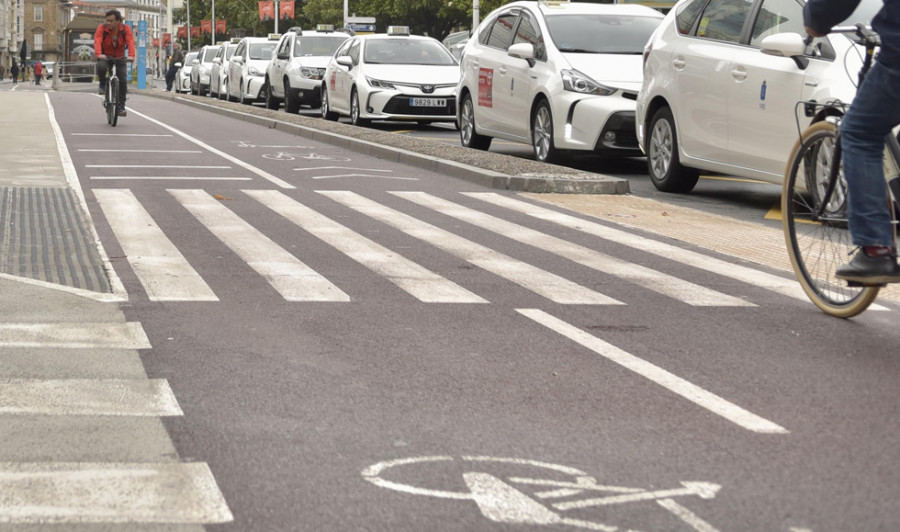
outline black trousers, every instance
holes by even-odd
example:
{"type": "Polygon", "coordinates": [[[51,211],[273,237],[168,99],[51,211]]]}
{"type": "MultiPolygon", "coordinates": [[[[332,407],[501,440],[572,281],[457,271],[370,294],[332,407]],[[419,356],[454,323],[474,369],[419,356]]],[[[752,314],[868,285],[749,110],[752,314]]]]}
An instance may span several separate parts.
{"type": "Polygon", "coordinates": [[[166,85],[166,90],[171,92],[172,87],[178,68],[173,63],[168,69],[165,75],[166,85]]]}
{"type": "Polygon", "coordinates": [[[115,74],[118,78],[119,82],[119,108],[123,107],[126,100],[127,87],[128,83],[127,72],[127,62],[125,58],[109,58],[97,62],[97,72],[100,82],[100,87],[106,87],[108,77],[111,70],[115,67],[115,74]]]}

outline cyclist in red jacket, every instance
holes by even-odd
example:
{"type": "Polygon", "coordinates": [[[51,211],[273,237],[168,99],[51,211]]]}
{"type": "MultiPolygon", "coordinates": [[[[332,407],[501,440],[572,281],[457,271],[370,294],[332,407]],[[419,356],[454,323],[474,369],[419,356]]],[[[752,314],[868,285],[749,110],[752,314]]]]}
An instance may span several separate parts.
{"type": "Polygon", "coordinates": [[[127,80],[127,61],[133,61],[136,49],[133,38],[133,34],[130,27],[122,23],[122,14],[117,10],[108,10],[106,14],[106,22],[97,28],[94,38],[94,48],[98,61],[97,68],[100,81],[100,94],[104,94],[106,90],[106,84],[110,68],[115,67],[115,73],[119,80],[118,116],[126,116],[125,105],[127,80]],[[128,55],[126,58],[126,47],[128,55]]]}

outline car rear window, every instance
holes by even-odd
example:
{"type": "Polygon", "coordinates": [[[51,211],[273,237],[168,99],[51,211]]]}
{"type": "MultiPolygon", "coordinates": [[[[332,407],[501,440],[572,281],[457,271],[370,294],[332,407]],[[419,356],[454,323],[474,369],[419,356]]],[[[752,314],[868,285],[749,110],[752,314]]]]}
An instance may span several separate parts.
{"type": "Polygon", "coordinates": [[[331,56],[349,36],[347,35],[337,35],[333,36],[303,36],[295,41],[294,46],[294,56],[331,56]]]}
{"type": "Polygon", "coordinates": [[[592,15],[560,15],[546,16],[547,26],[554,43],[561,52],[576,53],[641,54],[650,36],[663,20],[663,16],[655,17],[600,14],[592,15]]]}
{"type": "Polygon", "coordinates": [[[367,42],[365,47],[364,58],[365,63],[374,64],[403,64],[426,65],[453,65],[458,63],[444,46],[437,41],[427,40],[398,38],[394,39],[373,39],[367,42]]]}
{"type": "Polygon", "coordinates": [[[271,59],[274,49],[278,42],[266,42],[262,43],[250,44],[249,57],[252,60],[267,60],[271,59]]]}

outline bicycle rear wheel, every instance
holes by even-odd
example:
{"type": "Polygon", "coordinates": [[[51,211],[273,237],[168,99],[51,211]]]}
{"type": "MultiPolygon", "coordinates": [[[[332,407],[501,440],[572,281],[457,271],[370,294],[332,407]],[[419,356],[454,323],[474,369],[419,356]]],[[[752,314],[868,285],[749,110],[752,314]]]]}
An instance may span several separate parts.
{"type": "Polygon", "coordinates": [[[798,280],[808,296],[817,307],[832,316],[847,318],[860,314],[873,302],[881,286],[849,286],[847,282],[835,277],[836,268],[848,261],[854,248],[847,223],[846,186],[842,170],[839,166],[834,189],[820,217],[815,215],[826,193],[831,166],[840,163],[840,154],[836,153],[837,125],[823,120],[806,129],[792,150],[783,185],[782,210],[784,233],[792,265],[798,280]]]}
{"type": "Polygon", "coordinates": [[[117,126],[118,110],[118,97],[119,93],[117,77],[111,76],[107,84],[107,98],[108,102],[107,109],[107,116],[109,125],[113,127],[117,126]]]}

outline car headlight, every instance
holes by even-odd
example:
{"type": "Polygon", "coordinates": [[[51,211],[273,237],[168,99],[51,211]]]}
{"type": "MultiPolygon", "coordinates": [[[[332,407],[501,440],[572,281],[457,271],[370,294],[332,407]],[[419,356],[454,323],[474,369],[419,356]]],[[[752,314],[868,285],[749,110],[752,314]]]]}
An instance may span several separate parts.
{"type": "Polygon", "coordinates": [[[396,90],[396,87],[390,82],[376,79],[366,76],[366,80],[371,87],[378,88],[396,90]]]}
{"type": "Polygon", "coordinates": [[[320,72],[318,68],[313,67],[309,67],[301,66],[300,69],[300,74],[303,78],[316,80],[321,79],[320,72]]]}
{"type": "Polygon", "coordinates": [[[256,76],[260,76],[264,75],[262,72],[255,67],[254,66],[250,66],[248,70],[249,75],[256,76]]]}
{"type": "Polygon", "coordinates": [[[617,90],[598,83],[593,80],[588,76],[574,69],[567,69],[561,71],[564,88],[565,90],[583,94],[601,95],[604,96],[613,94],[617,90]]]}

